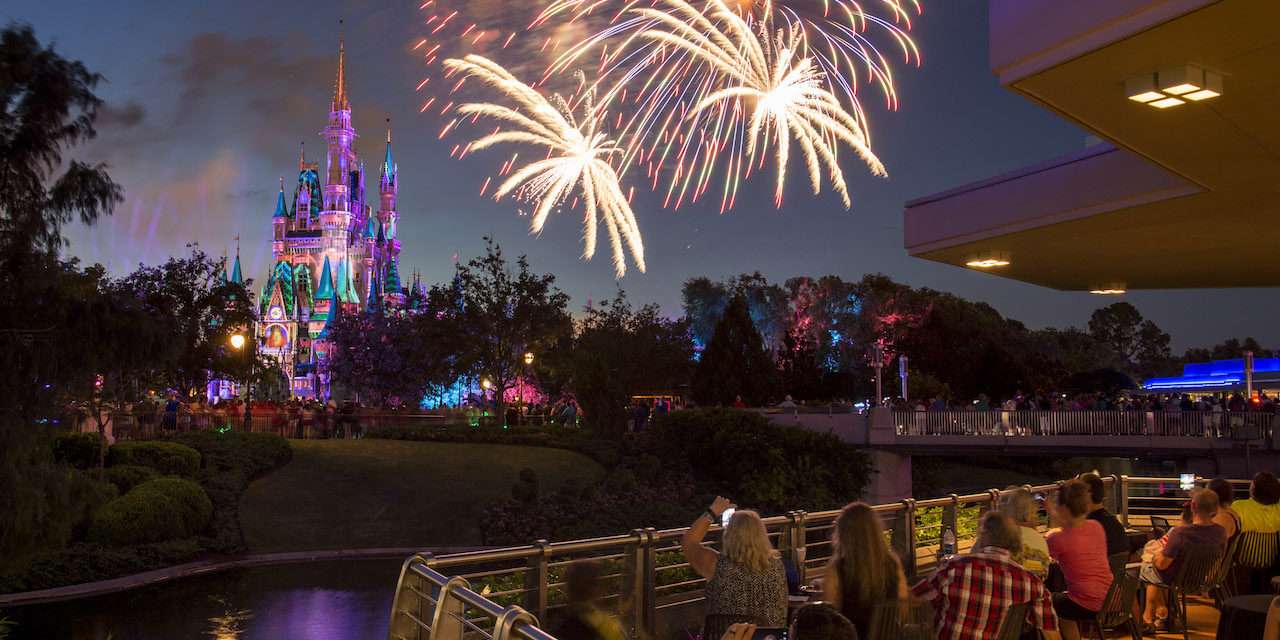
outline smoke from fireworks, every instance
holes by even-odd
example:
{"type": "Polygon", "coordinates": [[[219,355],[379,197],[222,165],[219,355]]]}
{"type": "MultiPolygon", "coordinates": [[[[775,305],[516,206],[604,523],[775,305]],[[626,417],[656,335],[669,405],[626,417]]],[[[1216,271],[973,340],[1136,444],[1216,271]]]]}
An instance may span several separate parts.
{"type": "Polygon", "coordinates": [[[642,239],[633,212],[619,184],[619,178],[608,160],[623,151],[602,129],[602,112],[595,105],[593,92],[587,91],[582,98],[583,106],[581,119],[576,118],[568,102],[556,94],[549,100],[496,63],[477,55],[470,55],[463,59],[449,59],[443,64],[451,72],[461,72],[464,77],[473,77],[494,88],[516,104],[516,109],[495,103],[466,103],[457,108],[460,115],[497,120],[501,124],[495,131],[472,142],[471,148],[478,150],[501,144],[521,144],[547,148],[547,156],[513,170],[497,188],[494,194],[496,200],[514,191],[518,197],[536,203],[531,220],[531,232],[540,233],[551,210],[562,205],[572,196],[584,205],[583,258],[590,259],[596,251],[598,219],[603,219],[611,244],[615,273],[622,278],[626,270],[624,242],[640,272],[645,270],[642,239]]]}

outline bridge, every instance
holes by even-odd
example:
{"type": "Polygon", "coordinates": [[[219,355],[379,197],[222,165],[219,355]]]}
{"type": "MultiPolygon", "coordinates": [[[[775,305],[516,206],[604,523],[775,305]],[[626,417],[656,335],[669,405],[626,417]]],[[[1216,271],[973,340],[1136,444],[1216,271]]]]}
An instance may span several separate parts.
{"type": "Polygon", "coordinates": [[[1260,412],[1048,411],[960,410],[936,411],[906,411],[874,408],[866,412],[802,411],[798,409],[760,411],[776,423],[835,435],[843,441],[869,449],[878,473],[869,494],[879,500],[903,498],[902,487],[910,487],[912,455],[1095,456],[1174,460],[1187,472],[1248,477],[1255,471],[1280,465],[1280,429],[1274,427],[1276,414],[1260,412]]]}

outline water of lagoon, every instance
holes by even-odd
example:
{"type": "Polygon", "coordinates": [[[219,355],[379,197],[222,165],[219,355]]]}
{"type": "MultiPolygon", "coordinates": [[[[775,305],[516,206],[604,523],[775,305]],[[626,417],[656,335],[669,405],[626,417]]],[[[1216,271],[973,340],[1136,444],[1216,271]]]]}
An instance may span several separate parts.
{"type": "Polygon", "coordinates": [[[401,559],[344,560],[238,569],[101,596],[7,610],[4,614],[18,622],[11,640],[154,640],[189,639],[240,640],[355,640],[386,637],[389,614],[401,559]]]}

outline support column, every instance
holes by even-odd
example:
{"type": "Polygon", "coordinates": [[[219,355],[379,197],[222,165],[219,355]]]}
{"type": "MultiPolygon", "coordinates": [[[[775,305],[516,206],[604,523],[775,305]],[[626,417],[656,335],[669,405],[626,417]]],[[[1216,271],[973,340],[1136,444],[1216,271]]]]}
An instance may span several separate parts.
{"type": "Polygon", "coordinates": [[[867,450],[872,463],[873,471],[870,483],[864,491],[863,500],[870,504],[883,504],[895,502],[912,496],[912,477],[911,456],[879,450],[867,450]]]}

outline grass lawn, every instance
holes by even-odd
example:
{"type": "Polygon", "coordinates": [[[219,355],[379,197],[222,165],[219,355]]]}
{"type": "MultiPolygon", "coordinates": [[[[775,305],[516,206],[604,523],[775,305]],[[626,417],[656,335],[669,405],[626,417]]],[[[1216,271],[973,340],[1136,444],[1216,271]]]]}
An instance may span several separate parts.
{"type": "Polygon", "coordinates": [[[252,552],[353,548],[464,545],[480,544],[481,509],[499,499],[508,497],[522,467],[535,469],[543,492],[553,491],[571,478],[594,483],[604,474],[601,466],[583,455],[565,450],[540,447],[363,439],[359,440],[290,440],[295,455],[286,466],[252,483],[241,499],[240,518],[248,546],[252,552]]]}

